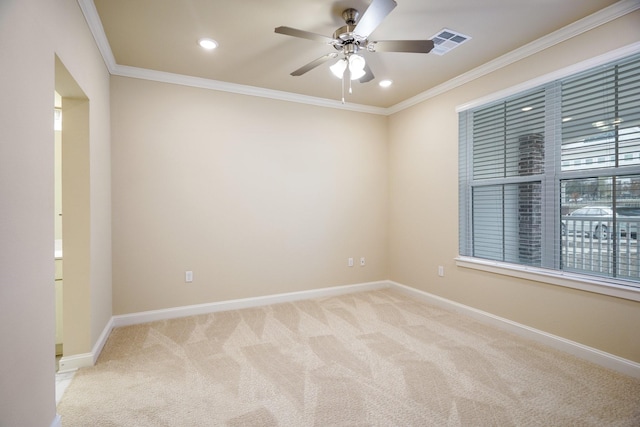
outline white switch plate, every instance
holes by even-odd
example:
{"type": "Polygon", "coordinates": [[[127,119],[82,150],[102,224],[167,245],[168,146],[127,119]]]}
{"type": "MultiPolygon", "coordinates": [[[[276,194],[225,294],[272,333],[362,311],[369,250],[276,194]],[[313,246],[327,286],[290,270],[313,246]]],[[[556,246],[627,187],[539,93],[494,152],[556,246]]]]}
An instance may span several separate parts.
{"type": "Polygon", "coordinates": [[[348,258],[348,267],[353,267],[354,263],[354,259],[352,258],[348,258]]]}
{"type": "Polygon", "coordinates": [[[193,271],[186,271],[185,274],[185,281],[186,283],[190,283],[193,282],[193,271]]]}
{"type": "Polygon", "coordinates": [[[438,266],[438,275],[441,277],[445,276],[444,275],[444,267],[442,266],[438,266]]]}
{"type": "Polygon", "coordinates": [[[365,258],[366,257],[361,257],[360,260],[360,266],[364,266],[366,265],[365,258]]]}

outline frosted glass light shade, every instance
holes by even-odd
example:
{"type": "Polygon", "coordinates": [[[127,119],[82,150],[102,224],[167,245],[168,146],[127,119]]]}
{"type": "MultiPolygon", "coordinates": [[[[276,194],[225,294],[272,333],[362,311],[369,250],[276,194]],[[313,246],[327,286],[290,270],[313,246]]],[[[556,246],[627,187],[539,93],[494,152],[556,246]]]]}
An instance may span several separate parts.
{"type": "Polygon", "coordinates": [[[331,72],[338,78],[342,78],[346,69],[347,65],[347,61],[345,59],[341,59],[331,66],[330,67],[331,72]]]}
{"type": "Polygon", "coordinates": [[[355,80],[359,79],[365,75],[367,73],[362,69],[351,70],[351,68],[350,67],[351,75],[351,80],[355,80]]]}
{"type": "Polygon", "coordinates": [[[364,71],[365,63],[365,59],[361,56],[353,54],[349,58],[349,68],[351,75],[351,80],[356,80],[364,76],[366,72],[364,71]]]}
{"type": "Polygon", "coordinates": [[[331,66],[330,67],[331,72],[338,78],[342,78],[344,74],[347,67],[349,67],[350,75],[350,80],[355,80],[359,79],[365,75],[366,71],[364,70],[365,64],[365,59],[361,56],[353,54],[349,56],[348,60],[346,59],[341,59],[331,66]]]}

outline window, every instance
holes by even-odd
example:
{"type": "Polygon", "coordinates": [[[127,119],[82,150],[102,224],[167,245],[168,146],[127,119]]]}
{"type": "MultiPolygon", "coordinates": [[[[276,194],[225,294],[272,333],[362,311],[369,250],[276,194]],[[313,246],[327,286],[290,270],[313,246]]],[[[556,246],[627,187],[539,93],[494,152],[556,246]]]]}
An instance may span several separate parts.
{"type": "Polygon", "coordinates": [[[640,224],[640,81],[640,54],[556,81],[514,96],[460,113],[460,253],[464,256],[591,276],[599,276],[623,285],[640,288],[640,257],[637,231],[640,224]]]}

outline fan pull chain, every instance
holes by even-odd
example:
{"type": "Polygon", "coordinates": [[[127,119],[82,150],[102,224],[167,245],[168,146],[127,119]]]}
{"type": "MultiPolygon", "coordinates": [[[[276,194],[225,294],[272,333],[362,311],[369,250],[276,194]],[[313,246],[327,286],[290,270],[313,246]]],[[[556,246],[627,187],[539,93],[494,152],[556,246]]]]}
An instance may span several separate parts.
{"type": "Polygon", "coordinates": [[[345,104],[345,81],[344,77],[345,73],[343,73],[341,81],[342,99],[342,104],[345,104]]]}

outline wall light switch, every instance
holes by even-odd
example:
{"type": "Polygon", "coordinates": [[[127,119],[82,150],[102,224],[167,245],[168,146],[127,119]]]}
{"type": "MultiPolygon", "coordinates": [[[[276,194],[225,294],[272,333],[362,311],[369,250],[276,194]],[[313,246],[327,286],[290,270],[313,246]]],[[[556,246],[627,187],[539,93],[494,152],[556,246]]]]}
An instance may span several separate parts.
{"type": "Polygon", "coordinates": [[[444,275],[444,267],[442,266],[438,266],[438,275],[441,277],[445,276],[444,275]]]}
{"type": "Polygon", "coordinates": [[[186,283],[190,283],[193,282],[193,271],[186,271],[185,274],[185,281],[186,283]]]}
{"type": "Polygon", "coordinates": [[[353,267],[354,263],[354,259],[352,258],[348,258],[348,267],[353,267]]]}
{"type": "Polygon", "coordinates": [[[366,257],[361,257],[360,260],[360,266],[364,266],[366,265],[365,258],[366,257]]]}

